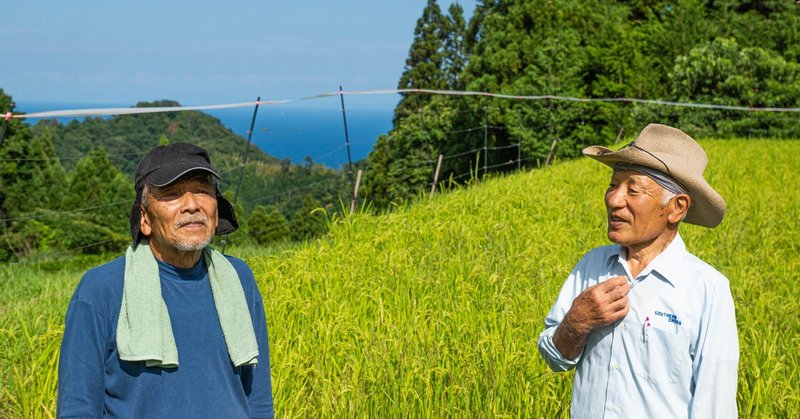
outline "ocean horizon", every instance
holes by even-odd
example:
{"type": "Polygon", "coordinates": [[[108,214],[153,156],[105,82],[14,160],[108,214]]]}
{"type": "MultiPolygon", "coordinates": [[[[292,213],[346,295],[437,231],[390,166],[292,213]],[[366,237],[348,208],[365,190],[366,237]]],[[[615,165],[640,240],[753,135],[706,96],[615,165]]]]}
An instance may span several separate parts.
{"type": "MultiPolygon", "coordinates": [[[[285,105],[261,105],[258,110],[251,141],[258,148],[271,156],[282,159],[289,158],[294,164],[303,164],[308,157],[315,162],[337,170],[348,164],[348,159],[343,115],[341,109],[330,107],[293,107],[285,105]]],[[[346,113],[348,134],[350,145],[350,159],[354,163],[367,157],[379,136],[388,133],[392,126],[393,108],[377,107],[370,109],[347,109],[346,113]]],[[[253,115],[253,108],[238,108],[234,109],[209,110],[204,112],[219,119],[225,127],[246,139],[253,115]]],[[[59,110],[124,107],[133,106],[120,104],[17,101],[16,112],[28,113],[59,110]]],[[[57,118],[62,125],[74,119],[80,120],[84,118],[57,118]]],[[[39,119],[25,119],[27,123],[34,125],[39,119]]]]}

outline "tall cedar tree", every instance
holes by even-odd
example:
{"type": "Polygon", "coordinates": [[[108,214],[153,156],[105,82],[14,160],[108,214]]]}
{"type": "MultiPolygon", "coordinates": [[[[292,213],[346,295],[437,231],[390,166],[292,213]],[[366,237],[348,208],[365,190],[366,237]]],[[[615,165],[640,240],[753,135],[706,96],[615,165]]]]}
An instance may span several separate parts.
{"type": "MultiPolygon", "coordinates": [[[[421,88],[426,89],[444,89],[448,87],[447,78],[443,70],[445,58],[444,53],[444,47],[447,37],[447,23],[436,0],[428,0],[422,15],[418,20],[414,32],[414,37],[404,69],[398,84],[399,89],[421,88]]],[[[429,100],[427,95],[411,94],[403,94],[402,98],[396,108],[394,118],[395,123],[399,120],[415,113],[418,108],[429,100]]]]}
{"type": "MultiPolygon", "coordinates": [[[[430,187],[435,157],[442,149],[444,127],[449,124],[442,125],[443,117],[452,106],[451,99],[422,94],[405,94],[395,110],[394,128],[388,135],[379,137],[370,156],[370,176],[365,179],[363,191],[379,207],[385,207],[392,203],[398,204],[412,199],[422,191],[430,187]]],[[[417,23],[415,35],[404,72],[399,83],[400,88],[418,88],[459,90],[464,88],[460,76],[467,63],[466,23],[461,6],[456,3],[450,5],[447,16],[443,16],[436,1],[430,0],[417,23]]]]}
{"type": "Polygon", "coordinates": [[[463,86],[460,80],[460,75],[466,65],[467,58],[466,43],[466,38],[467,24],[465,20],[463,7],[456,3],[452,3],[449,7],[444,26],[445,36],[443,48],[443,56],[442,69],[446,80],[447,88],[453,90],[462,90],[463,86]]]}

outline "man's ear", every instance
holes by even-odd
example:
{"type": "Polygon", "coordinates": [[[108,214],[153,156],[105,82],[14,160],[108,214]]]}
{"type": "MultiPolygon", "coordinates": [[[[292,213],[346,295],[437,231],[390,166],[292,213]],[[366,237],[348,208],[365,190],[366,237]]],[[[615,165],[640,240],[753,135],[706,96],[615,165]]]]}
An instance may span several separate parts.
{"type": "Polygon", "coordinates": [[[668,216],[668,221],[673,224],[676,224],[682,221],[685,217],[687,213],[691,203],[691,199],[689,195],[683,194],[678,194],[672,201],[672,208],[668,216]]]}
{"type": "Polygon", "coordinates": [[[146,211],[140,203],[140,211],[141,215],[140,222],[140,231],[143,236],[148,237],[152,231],[152,227],[146,211]]]}

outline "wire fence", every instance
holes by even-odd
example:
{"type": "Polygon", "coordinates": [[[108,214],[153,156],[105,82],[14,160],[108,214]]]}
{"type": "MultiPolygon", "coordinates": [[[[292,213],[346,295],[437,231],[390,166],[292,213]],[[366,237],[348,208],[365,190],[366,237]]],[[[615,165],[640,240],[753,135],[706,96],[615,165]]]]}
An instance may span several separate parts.
{"type": "MultiPolygon", "coordinates": [[[[498,94],[489,92],[450,91],[419,89],[396,89],[392,90],[348,91],[329,92],[292,100],[269,100],[213,105],[133,108],[105,108],[6,114],[6,120],[15,119],[113,116],[165,112],[205,111],[253,107],[261,105],[273,106],[337,96],[342,100],[342,118],[336,121],[331,117],[330,124],[342,124],[343,141],[323,151],[309,144],[308,155],[312,161],[320,161],[331,156],[347,153],[349,165],[342,169],[345,173],[351,171],[350,148],[355,145],[374,145],[376,139],[351,141],[347,129],[348,113],[345,108],[344,97],[362,95],[416,94],[474,98],[482,102],[466,103],[455,111],[456,115],[466,116],[472,125],[453,127],[435,127],[436,133],[431,132],[433,115],[426,115],[423,109],[417,110],[421,125],[417,134],[423,145],[423,158],[408,161],[404,166],[407,171],[429,171],[428,180],[423,189],[445,191],[449,185],[480,179],[494,172],[510,172],[551,164],[555,150],[565,131],[571,131],[573,136],[596,135],[596,131],[588,130],[583,135],[580,128],[611,112],[617,112],[625,121],[606,130],[616,133],[616,141],[631,135],[636,127],[641,128],[650,122],[667,121],[688,121],[696,131],[710,136],[715,133],[703,131],[703,122],[714,121],[714,127],[722,132],[726,129],[748,137],[774,137],[777,131],[800,133],[800,108],[755,107],[628,98],[583,98],[548,95],[535,96],[498,94]],[[449,144],[451,152],[445,154],[432,152],[434,142],[449,144]],[[513,106],[500,106],[487,100],[515,101],[513,106]],[[457,150],[461,145],[467,150],[457,150]],[[441,164],[449,165],[443,170],[441,164]]],[[[236,206],[278,205],[328,182],[328,180],[316,180],[303,185],[242,198],[236,206]]],[[[70,161],[84,159],[88,156],[18,157],[0,159],[0,163],[26,164],[49,160],[70,161]]],[[[100,240],[61,251],[37,254],[37,258],[62,257],[108,244],[111,240],[100,240]]],[[[68,213],[82,213],[110,207],[128,205],[131,201],[118,201],[93,205],[63,212],[68,213]]],[[[356,206],[368,206],[370,198],[346,192],[338,196],[340,202],[352,201],[356,206]]],[[[0,219],[0,224],[39,219],[48,215],[35,213],[16,217],[0,219]]],[[[284,129],[284,135],[298,135],[313,130],[307,124],[284,129]]],[[[146,151],[106,155],[107,158],[122,159],[144,156],[146,151]]],[[[362,167],[362,179],[368,182],[374,168],[362,167]]],[[[359,189],[351,173],[348,177],[351,191],[359,189]]],[[[223,176],[234,174],[238,167],[222,172],[223,176]]],[[[271,127],[267,126],[260,130],[268,135],[271,127]]],[[[351,111],[350,120],[359,113],[351,111]]],[[[284,228],[276,225],[273,230],[284,228]]]]}

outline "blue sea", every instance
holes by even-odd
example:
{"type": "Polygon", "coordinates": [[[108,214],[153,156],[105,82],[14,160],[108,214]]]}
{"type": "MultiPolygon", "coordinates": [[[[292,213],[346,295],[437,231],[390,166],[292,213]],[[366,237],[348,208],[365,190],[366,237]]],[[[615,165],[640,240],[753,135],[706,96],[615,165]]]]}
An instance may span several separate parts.
{"type": "MultiPolygon", "coordinates": [[[[340,168],[348,163],[348,155],[342,109],[331,107],[292,107],[284,105],[259,106],[252,136],[252,143],[271,156],[290,159],[293,163],[300,164],[305,162],[307,157],[332,168],[340,168]]],[[[393,108],[385,105],[368,109],[346,109],[347,129],[350,145],[350,158],[354,162],[367,157],[380,134],[388,133],[392,126],[393,108]]],[[[205,111],[218,119],[230,130],[246,139],[253,114],[253,108],[230,109],[205,111]]],[[[30,102],[17,101],[16,112],[28,113],[45,111],[116,107],[128,107],[132,105],[100,103],[30,102]]],[[[75,118],[58,118],[61,123],[66,123],[75,118]]],[[[36,124],[36,119],[26,120],[29,124],[36,124]]]]}
{"type": "MultiPolygon", "coordinates": [[[[372,149],[379,135],[388,133],[392,126],[393,109],[346,110],[347,138],[345,133],[345,124],[341,109],[325,108],[295,108],[280,106],[261,106],[258,111],[251,141],[268,154],[281,158],[289,157],[293,163],[303,163],[308,156],[314,161],[333,168],[338,168],[348,163],[347,137],[349,139],[351,160],[355,162],[366,157],[372,149]]],[[[213,110],[207,113],[220,119],[232,131],[246,138],[252,119],[253,113],[252,109],[213,110]]]]}

